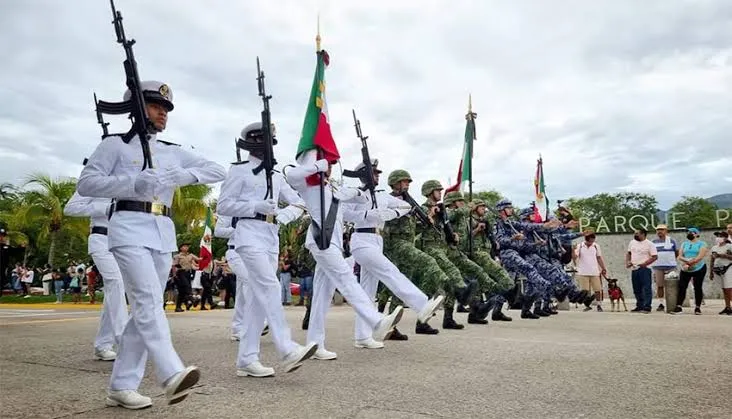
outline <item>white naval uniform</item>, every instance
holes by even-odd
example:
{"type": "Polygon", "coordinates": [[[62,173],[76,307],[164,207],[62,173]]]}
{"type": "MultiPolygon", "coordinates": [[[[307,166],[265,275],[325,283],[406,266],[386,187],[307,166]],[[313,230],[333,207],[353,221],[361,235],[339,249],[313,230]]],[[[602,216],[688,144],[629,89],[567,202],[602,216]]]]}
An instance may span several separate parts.
{"type": "Polygon", "coordinates": [[[216,237],[229,239],[227,244],[228,248],[225,254],[226,259],[236,277],[236,288],[234,313],[232,321],[232,336],[240,336],[243,325],[245,296],[247,279],[247,271],[239,255],[233,247],[235,247],[235,228],[231,226],[233,217],[221,215],[218,215],[217,221],[214,230],[214,236],[216,237]]]}
{"type": "MultiPolygon", "coordinates": [[[[330,245],[326,250],[320,250],[313,236],[313,221],[308,229],[305,245],[311,252],[316,262],[316,267],[314,275],[311,311],[307,337],[308,343],[317,343],[319,348],[325,348],[325,319],[336,289],[341,293],[351,306],[370,328],[375,328],[384,317],[374,306],[373,302],[359,285],[353,271],[353,265],[348,263],[343,256],[343,211],[340,207],[337,214],[330,245]]],[[[289,183],[298,191],[305,201],[312,220],[322,227],[320,213],[320,185],[307,185],[306,178],[319,172],[314,162],[295,167],[286,171],[289,183]]],[[[339,206],[345,203],[367,202],[366,196],[357,189],[345,187],[336,188],[329,182],[325,187],[325,206],[326,216],[334,197],[340,201],[339,206]]]]}
{"type": "MultiPolygon", "coordinates": [[[[353,231],[350,242],[351,252],[355,260],[360,266],[360,283],[373,305],[379,281],[383,282],[393,293],[410,307],[419,313],[428,305],[428,297],[405,276],[399,270],[383,253],[383,239],[380,234],[353,231]]],[[[372,209],[371,197],[367,194],[368,202],[356,204],[348,204],[344,206],[344,219],[354,223],[354,229],[367,228],[373,228],[379,231],[383,230],[385,222],[408,214],[411,208],[407,203],[385,192],[376,192],[377,209],[372,209]]],[[[357,317],[355,321],[355,341],[361,341],[371,337],[373,330],[363,319],[357,317]]]]}
{"type": "MultiPolygon", "coordinates": [[[[244,324],[240,331],[240,342],[237,360],[237,368],[243,368],[259,360],[259,345],[262,331],[266,321],[269,325],[275,347],[279,356],[283,359],[302,347],[292,340],[290,328],[287,324],[281,302],[280,284],[277,275],[279,248],[279,225],[261,220],[244,218],[257,216],[255,209],[257,203],[265,200],[267,189],[264,169],[256,175],[252,172],[262,161],[250,155],[249,161],[231,165],[228,175],[222,186],[216,210],[219,214],[232,217],[239,217],[234,238],[235,248],[243,263],[247,272],[246,297],[244,301],[244,324]]],[[[272,176],[273,200],[304,206],[304,202],[288,184],[280,173],[274,172],[272,176]]],[[[276,210],[277,223],[286,224],[302,215],[302,210],[291,205],[285,208],[276,210]]]]}
{"type": "MultiPolygon", "coordinates": [[[[185,369],[172,344],[169,326],[163,308],[163,293],[172,264],[172,254],[177,248],[174,223],[168,216],[134,211],[120,211],[113,214],[110,221],[108,239],[110,249],[119,265],[131,308],[130,318],[124,330],[110,381],[110,390],[137,390],[142,379],[148,354],[151,358],[161,385],[185,369]]],[[[141,172],[143,156],[139,138],[135,135],[127,145],[116,135],[101,142],[89,159],[80,176],[77,187],[80,194],[86,196],[159,203],[170,207],[176,185],[215,183],[224,179],[226,171],[223,167],[176,146],[157,141],[153,135],[149,144],[154,168],[141,172]]]]}
{"type": "MultiPolygon", "coordinates": [[[[104,297],[99,328],[94,343],[94,347],[96,351],[112,350],[114,345],[118,344],[128,319],[127,305],[122,277],[119,267],[108,247],[107,234],[91,233],[88,238],[88,252],[102,277],[104,297]]],[[[74,217],[90,217],[90,227],[108,228],[109,224],[108,217],[112,199],[83,197],[76,191],[63,209],[64,215],[74,217]]]]}

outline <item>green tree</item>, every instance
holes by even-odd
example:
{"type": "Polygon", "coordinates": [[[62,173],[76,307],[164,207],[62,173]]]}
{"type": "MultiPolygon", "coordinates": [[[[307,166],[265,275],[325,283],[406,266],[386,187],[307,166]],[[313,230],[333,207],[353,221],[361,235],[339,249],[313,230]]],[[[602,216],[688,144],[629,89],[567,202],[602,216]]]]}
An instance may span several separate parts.
{"type": "Polygon", "coordinates": [[[572,212],[576,219],[583,218],[590,221],[590,226],[595,227],[596,231],[602,232],[604,223],[608,223],[608,231],[628,231],[632,230],[631,224],[625,225],[632,217],[637,216],[644,217],[634,224],[652,224],[658,210],[658,203],[655,197],[647,194],[623,192],[614,194],[602,193],[586,198],[571,198],[565,202],[572,212]],[[622,224],[615,224],[616,217],[621,217],[622,224]]]}
{"type": "Polygon", "coordinates": [[[716,204],[710,202],[704,198],[693,196],[684,196],[681,201],[674,204],[668,212],[675,213],[675,219],[678,226],[705,228],[712,228],[716,227],[716,212],[718,208],[716,204]]]}
{"type": "MultiPolygon", "coordinates": [[[[504,198],[502,194],[495,190],[490,190],[486,191],[473,191],[473,199],[480,199],[484,201],[488,207],[494,208],[497,202],[504,198]]],[[[467,194],[465,194],[467,200],[467,194]]]]}
{"type": "Polygon", "coordinates": [[[212,186],[198,184],[185,186],[175,189],[171,207],[173,220],[177,233],[185,233],[202,222],[206,215],[206,209],[207,205],[205,200],[212,191],[212,186]]]}

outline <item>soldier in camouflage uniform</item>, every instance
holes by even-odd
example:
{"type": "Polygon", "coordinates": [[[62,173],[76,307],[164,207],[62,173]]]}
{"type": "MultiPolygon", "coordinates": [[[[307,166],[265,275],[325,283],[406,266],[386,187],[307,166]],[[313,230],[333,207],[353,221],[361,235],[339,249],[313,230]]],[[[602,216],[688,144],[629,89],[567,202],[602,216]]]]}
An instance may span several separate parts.
{"type": "Polygon", "coordinates": [[[310,274],[310,298],[307,299],[307,307],[305,315],[302,322],[302,330],[307,330],[309,326],[309,321],[312,299],[312,278],[315,272],[316,264],[315,260],[311,253],[304,244],[310,221],[310,217],[302,217],[301,223],[298,227],[297,243],[298,251],[296,257],[297,265],[305,268],[305,272],[310,274]]]}
{"type": "MultiPolygon", "coordinates": [[[[474,290],[478,284],[488,284],[491,280],[485,272],[458,249],[454,244],[448,245],[445,229],[444,215],[440,214],[440,207],[437,203],[440,201],[443,188],[438,180],[429,180],[422,185],[421,191],[426,200],[422,207],[432,222],[429,226],[418,222],[417,230],[421,237],[417,240],[418,247],[423,251],[434,258],[450,279],[450,286],[454,289],[464,286],[464,276],[471,279],[469,289],[470,294],[468,299],[471,307],[469,318],[469,323],[483,323],[478,320],[485,317],[492,307],[489,303],[482,303],[474,294],[474,290]]],[[[443,327],[448,328],[456,327],[463,328],[453,320],[454,299],[449,297],[445,299],[443,327]]],[[[456,232],[455,237],[450,239],[458,240],[456,232]]]]}
{"type": "MultiPolygon", "coordinates": [[[[385,223],[384,232],[384,253],[399,269],[406,276],[412,279],[426,295],[433,296],[438,293],[446,294],[445,307],[446,316],[443,322],[443,328],[450,329],[463,329],[462,325],[456,324],[452,318],[455,297],[463,304],[468,303],[472,290],[465,284],[459,272],[450,271],[450,276],[438,263],[435,259],[415,246],[415,241],[417,233],[417,220],[411,215],[398,218],[385,223]]],[[[403,193],[407,192],[412,179],[408,172],[404,170],[396,170],[390,173],[388,180],[389,185],[392,189],[392,195],[401,198],[403,193]]],[[[425,333],[432,334],[438,332],[425,324],[417,324],[416,333],[425,333]]]]}
{"type": "Polygon", "coordinates": [[[469,207],[466,208],[463,194],[457,190],[446,194],[444,201],[450,208],[450,219],[461,238],[459,242],[460,249],[488,275],[489,281],[480,284],[480,291],[486,294],[486,299],[492,303],[493,309],[492,319],[496,321],[511,321],[511,318],[502,313],[502,306],[506,300],[505,295],[513,289],[514,281],[509,275],[492,256],[491,250],[495,245],[495,240],[492,236],[489,223],[485,218],[486,205],[482,200],[476,199],[471,202],[469,207]],[[473,237],[472,250],[467,235],[469,230],[473,237]]]}

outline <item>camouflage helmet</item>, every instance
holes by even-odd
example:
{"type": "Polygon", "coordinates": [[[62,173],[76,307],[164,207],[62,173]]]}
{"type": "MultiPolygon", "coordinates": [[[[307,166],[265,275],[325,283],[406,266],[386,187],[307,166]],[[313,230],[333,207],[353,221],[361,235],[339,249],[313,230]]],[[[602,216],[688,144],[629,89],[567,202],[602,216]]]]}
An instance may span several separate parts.
{"type": "Polygon", "coordinates": [[[422,185],[421,190],[422,195],[426,197],[436,190],[440,190],[444,189],[441,184],[438,180],[428,180],[422,185]]]}
{"type": "Polygon", "coordinates": [[[478,207],[483,206],[485,207],[486,205],[484,201],[480,199],[474,199],[471,201],[471,205],[473,209],[477,209],[478,207]]]}
{"type": "Polygon", "coordinates": [[[444,202],[447,206],[457,201],[464,201],[465,199],[461,191],[451,191],[446,194],[444,198],[444,202]]]}
{"type": "Polygon", "coordinates": [[[496,210],[500,211],[506,208],[513,207],[512,202],[508,199],[504,198],[497,202],[495,206],[496,210]]]}
{"type": "Polygon", "coordinates": [[[530,207],[528,207],[520,210],[518,215],[520,219],[524,219],[530,217],[534,214],[534,208],[530,207]]]}
{"type": "Polygon", "coordinates": [[[399,182],[403,180],[407,180],[410,182],[412,181],[411,177],[408,171],[402,169],[398,169],[391,172],[388,177],[388,186],[392,186],[399,182]]]}

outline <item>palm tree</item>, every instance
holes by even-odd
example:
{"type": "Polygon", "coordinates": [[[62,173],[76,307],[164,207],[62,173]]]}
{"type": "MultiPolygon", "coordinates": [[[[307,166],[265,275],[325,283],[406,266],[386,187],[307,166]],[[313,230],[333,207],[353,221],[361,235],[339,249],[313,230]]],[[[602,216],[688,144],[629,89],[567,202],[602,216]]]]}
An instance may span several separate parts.
{"type": "Polygon", "coordinates": [[[21,202],[14,215],[19,225],[23,224],[27,227],[34,227],[38,229],[38,241],[49,239],[48,264],[54,266],[55,253],[58,238],[62,229],[66,227],[72,236],[84,236],[88,225],[88,220],[77,218],[65,217],[63,213],[64,207],[75,191],[76,184],[74,180],[51,179],[48,175],[37,173],[29,176],[24,186],[37,187],[37,188],[21,192],[21,202]]]}
{"type": "Polygon", "coordinates": [[[212,187],[208,185],[198,184],[184,186],[176,189],[172,201],[172,216],[177,232],[182,233],[188,230],[197,223],[204,219],[207,205],[204,199],[212,192],[212,187]]]}

